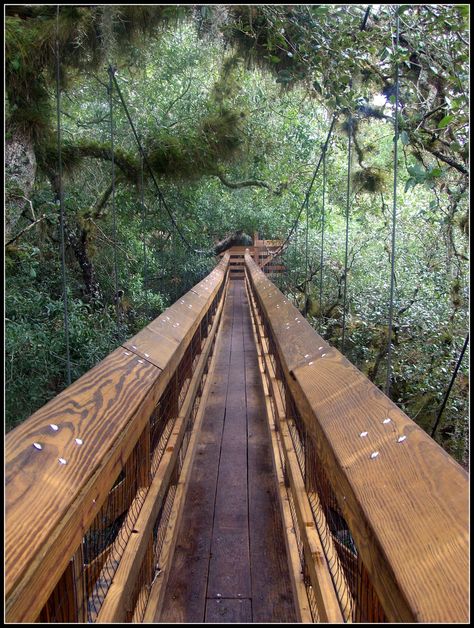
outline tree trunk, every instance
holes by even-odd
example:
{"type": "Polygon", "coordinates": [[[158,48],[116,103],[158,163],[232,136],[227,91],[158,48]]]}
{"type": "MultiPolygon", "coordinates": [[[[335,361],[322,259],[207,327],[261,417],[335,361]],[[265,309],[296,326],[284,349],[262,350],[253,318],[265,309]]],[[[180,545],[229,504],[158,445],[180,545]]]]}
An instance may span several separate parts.
{"type": "Polygon", "coordinates": [[[32,142],[26,135],[16,132],[5,142],[5,182],[6,186],[5,203],[5,240],[9,239],[25,207],[25,201],[22,197],[30,198],[34,185],[36,174],[37,164],[32,142]]]}
{"type": "Polygon", "coordinates": [[[102,302],[102,295],[93,264],[90,259],[87,250],[87,232],[78,225],[71,227],[65,220],[65,243],[70,246],[74,252],[77,261],[81,269],[84,283],[85,297],[92,302],[98,303],[102,302]]]}
{"type": "MultiPolygon", "coordinates": [[[[73,251],[81,270],[84,284],[84,295],[86,299],[93,303],[102,303],[102,294],[99,283],[97,279],[94,267],[87,251],[87,231],[74,220],[74,225],[70,224],[65,215],[64,224],[64,231],[65,247],[70,246],[73,251]]],[[[60,199],[60,185],[58,176],[56,172],[49,170],[47,175],[56,198],[60,199]]]]}

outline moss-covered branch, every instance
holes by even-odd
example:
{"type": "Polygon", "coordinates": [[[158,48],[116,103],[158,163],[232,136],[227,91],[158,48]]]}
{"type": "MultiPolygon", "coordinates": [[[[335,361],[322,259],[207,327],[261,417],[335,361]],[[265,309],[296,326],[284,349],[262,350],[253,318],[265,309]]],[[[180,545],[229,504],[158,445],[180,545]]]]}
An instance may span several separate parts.
{"type": "MultiPolygon", "coordinates": [[[[68,147],[71,159],[75,156],[79,158],[89,157],[108,161],[112,161],[112,152],[110,146],[94,142],[80,143],[76,147],[70,146],[68,147]]],[[[139,181],[140,168],[138,160],[121,149],[115,149],[114,154],[114,162],[129,182],[135,184],[139,181]]],[[[66,160],[69,155],[65,155],[66,160]]]]}
{"type": "Polygon", "coordinates": [[[252,179],[234,182],[228,180],[226,176],[221,173],[217,173],[216,175],[223,184],[227,187],[232,189],[236,189],[248,187],[256,187],[265,188],[269,190],[273,190],[270,185],[264,181],[260,180],[252,179]]]}

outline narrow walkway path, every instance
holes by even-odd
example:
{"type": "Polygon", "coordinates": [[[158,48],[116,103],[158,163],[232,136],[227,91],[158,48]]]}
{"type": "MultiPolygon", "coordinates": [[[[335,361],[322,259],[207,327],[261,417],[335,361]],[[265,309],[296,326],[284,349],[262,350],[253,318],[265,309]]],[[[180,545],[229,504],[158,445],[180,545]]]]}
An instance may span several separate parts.
{"type": "Polygon", "coordinates": [[[156,620],[162,622],[293,622],[296,618],[287,561],[286,551],[265,416],[264,394],[261,384],[247,298],[243,280],[230,281],[223,316],[221,342],[217,344],[216,365],[185,504],[162,613],[156,620]]]}

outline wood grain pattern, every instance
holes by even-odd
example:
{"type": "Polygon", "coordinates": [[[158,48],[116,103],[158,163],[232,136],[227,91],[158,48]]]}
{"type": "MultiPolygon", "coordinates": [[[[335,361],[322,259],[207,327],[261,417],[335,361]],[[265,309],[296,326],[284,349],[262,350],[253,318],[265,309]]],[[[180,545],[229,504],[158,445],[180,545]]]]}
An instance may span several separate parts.
{"type": "Polygon", "coordinates": [[[128,443],[122,441],[132,419],[136,419],[136,426],[142,429],[148,414],[156,401],[154,390],[160,371],[149,363],[139,362],[135,356],[127,355],[119,348],[8,435],[6,439],[6,570],[7,616],[17,617],[16,613],[31,615],[33,608],[39,612],[69,559],[75,551],[87,527],[98,511],[118,473],[121,458],[132,449],[141,432],[128,433],[128,443]],[[105,463],[108,472],[98,479],[96,474],[101,473],[105,463]],[[32,445],[37,441],[43,448],[39,451],[32,445]],[[75,438],[81,438],[83,445],[76,444],[75,438]],[[56,432],[51,427],[51,423],[60,427],[56,432]],[[66,460],[67,464],[60,464],[59,458],[66,460]]]}
{"type": "Polygon", "coordinates": [[[302,315],[271,286],[248,255],[246,263],[250,278],[264,315],[270,323],[288,382],[300,412],[312,437],[362,558],[388,617],[391,621],[465,621],[468,616],[468,478],[463,469],[408,417],[335,349],[330,347],[313,331],[313,341],[305,328],[306,320],[298,324],[294,319],[302,315]],[[298,356],[303,350],[292,351],[298,328],[304,329],[306,364],[298,363],[298,356]],[[283,324],[275,312],[280,309],[285,312],[287,324],[283,324]],[[368,438],[359,438],[362,431],[368,431],[368,438]],[[369,456],[376,451],[380,453],[375,459],[369,456]],[[407,436],[403,442],[398,442],[399,436],[407,436]],[[385,424],[381,421],[388,417],[392,420],[385,424]]]}
{"type": "MultiPolygon", "coordinates": [[[[23,621],[35,619],[107,496],[119,473],[141,434],[166,384],[163,371],[144,356],[145,348],[143,344],[142,351],[119,348],[6,436],[6,543],[5,550],[7,617],[8,621],[23,621]],[[39,443],[41,449],[34,448],[34,443],[39,443]]],[[[228,255],[212,273],[201,296],[190,294],[187,303],[196,305],[196,314],[185,312],[172,314],[187,326],[175,352],[184,351],[191,338],[190,330],[199,326],[203,313],[197,306],[204,298],[210,304],[227,274],[228,255]]]]}
{"type": "Polygon", "coordinates": [[[211,347],[214,336],[218,328],[222,306],[221,302],[213,322],[213,326],[197,365],[180,412],[168,441],[166,449],[134,526],[135,533],[131,537],[126,547],[113,581],[99,613],[98,620],[102,622],[122,622],[126,620],[126,613],[130,603],[130,598],[141,568],[156,518],[162,503],[178,458],[180,447],[190,420],[191,413],[211,347]]]}
{"type": "MultiPolygon", "coordinates": [[[[345,498],[342,510],[389,618],[404,619],[409,613],[416,621],[461,621],[468,617],[468,506],[467,475],[455,461],[395,406],[374,387],[370,391],[354,367],[339,363],[337,355],[323,365],[325,358],[295,372],[295,376],[309,405],[318,417],[318,425],[324,426],[324,435],[316,426],[313,430],[314,437],[319,431],[319,443],[325,438],[331,443],[333,454],[343,466],[341,474],[337,468],[340,490],[345,498]],[[334,382],[346,381],[346,395],[342,397],[334,382]],[[406,602],[404,611],[398,592],[402,592],[406,602]],[[367,438],[359,438],[362,431],[369,431],[367,438]],[[371,460],[371,453],[379,451],[378,457],[371,460]],[[383,424],[384,417],[390,417],[391,423],[383,424]],[[399,436],[406,436],[406,441],[398,442],[399,436]],[[353,403],[346,401],[349,395],[353,403]]],[[[328,473],[336,468],[332,459],[323,457],[328,473]]]]}

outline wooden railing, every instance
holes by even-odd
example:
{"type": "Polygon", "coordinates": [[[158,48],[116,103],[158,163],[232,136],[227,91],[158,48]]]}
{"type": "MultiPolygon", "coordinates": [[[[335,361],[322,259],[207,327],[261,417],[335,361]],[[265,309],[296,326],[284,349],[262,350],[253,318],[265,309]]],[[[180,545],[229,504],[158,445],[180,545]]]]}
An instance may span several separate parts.
{"type": "Polygon", "coordinates": [[[233,246],[225,252],[230,254],[231,278],[243,279],[243,275],[244,257],[246,253],[250,254],[258,266],[267,274],[281,273],[286,270],[281,258],[281,252],[277,253],[284,241],[272,241],[260,240],[252,246],[233,246]]]}
{"type": "MultiPolygon", "coordinates": [[[[303,317],[256,265],[249,255],[245,255],[246,278],[266,395],[267,407],[272,416],[272,437],[275,442],[275,463],[282,468],[282,486],[286,490],[285,507],[292,515],[296,538],[291,559],[299,560],[313,621],[344,621],[463,622],[468,620],[468,476],[462,468],[339,352],[320,337],[303,317]]],[[[295,578],[294,591],[302,600],[300,583],[295,578]]]]}
{"type": "MultiPolygon", "coordinates": [[[[190,460],[204,402],[206,377],[229,277],[229,253],[213,272],[153,322],[6,436],[6,619],[10,622],[93,622],[153,621],[167,581],[162,569],[172,557],[175,529],[169,517],[178,517],[184,492],[180,477],[189,476],[190,460]]],[[[284,521],[293,535],[287,542],[301,621],[399,621],[456,622],[468,620],[468,523],[467,473],[336,350],[327,344],[246,254],[244,266],[264,386],[284,521]]]]}
{"type": "Polygon", "coordinates": [[[214,343],[228,280],[229,255],[225,255],[216,268],[202,281],[137,335],[120,347],[6,436],[6,539],[5,556],[6,580],[6,618],[8,622],[41,622],[142,621],[154,583],[159,577],[167,540],[167,526],[193,424],[199,411],[199,403],[214,343]]]}

